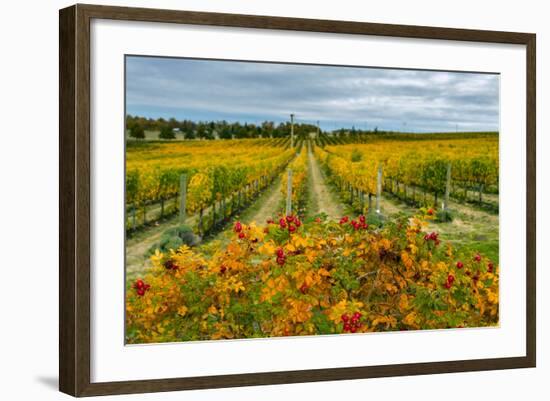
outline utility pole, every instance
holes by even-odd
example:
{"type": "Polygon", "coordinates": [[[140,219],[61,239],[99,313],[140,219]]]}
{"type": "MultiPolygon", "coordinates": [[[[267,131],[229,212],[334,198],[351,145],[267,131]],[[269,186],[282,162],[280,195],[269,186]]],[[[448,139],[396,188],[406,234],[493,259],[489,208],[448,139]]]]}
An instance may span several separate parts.
{"type": "Polygon", "coordinates": [[[291,120],[291,148],[295,147],[294,146],[294,114],[290,114],[291,120]]]}
{"type": "Polygon", "coordinates": [[[319,121],[318,119],[317,122],[317,135],[316,139],[319,139],[320,132],[319,121]]]}

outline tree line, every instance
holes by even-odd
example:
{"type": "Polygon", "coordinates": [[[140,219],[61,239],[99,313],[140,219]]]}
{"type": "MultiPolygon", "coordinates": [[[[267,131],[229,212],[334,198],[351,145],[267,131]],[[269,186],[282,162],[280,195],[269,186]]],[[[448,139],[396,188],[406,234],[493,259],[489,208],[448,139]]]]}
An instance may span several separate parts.
{"type": "MultiPolygon", "coordinates": [[[[145,138],[145,131],[151,131],[158,132],[159,139],[174,139],[178,138],[183,139],[223,139],[264,138],[268,137],[277,138],[290,136],[291,130],[291,122],[286,122],[276,123],[272,121],[265,121],[259,124],[221,121],[205,121],[177,120],[174,118],[167,119],[161,118],[155,119],[129,115],[126,118],[126,127],[130,137],[137,139],[141,139],[145,138]]],[[[317,132],[317,126],[312,124],[302,123],[294,123],[294,135],[297,137],[305,137],[313,132],[317,132]]]]}

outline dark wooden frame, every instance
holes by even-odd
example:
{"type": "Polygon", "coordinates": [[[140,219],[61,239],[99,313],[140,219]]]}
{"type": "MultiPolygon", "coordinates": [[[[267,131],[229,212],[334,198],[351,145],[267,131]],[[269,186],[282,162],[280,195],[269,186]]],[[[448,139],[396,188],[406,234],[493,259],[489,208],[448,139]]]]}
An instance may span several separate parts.
{"type": "Polygon", "coordinates": [[[59,321],[59,390],[74,396],[85,396],[274,384],[336,380],[533,367],[536,365],[536,272],[535,264],[536,176],[535,154],[536,136],[536,34],[380,24],[354,22],[165,10],[86,5],[80,4],[60,10],[59,21],[60,32],[59,111],[60,134],[59,211],[60,234],[59,239],[60,264],[59,321]],[[515,44],[526,45],[527,89],[527,178],[526,295],[526,356],[518,357],[373,366],[259,373],[186,378],[90,383],[90,101],[90,22],[92,18],[104,19],[171,23],[334,33],[515,44]]]}

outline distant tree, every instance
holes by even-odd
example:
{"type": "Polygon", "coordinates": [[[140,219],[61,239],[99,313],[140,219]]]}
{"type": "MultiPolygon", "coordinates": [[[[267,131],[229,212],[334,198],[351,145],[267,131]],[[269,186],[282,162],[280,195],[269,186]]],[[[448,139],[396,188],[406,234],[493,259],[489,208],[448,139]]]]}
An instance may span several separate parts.
{"type": "Polygon", "coordinates": [[[170,118],[168,121],[168,125],[171,129],[178,128],[179,128],[179,122],[174,118],[170,118]]]}
{"type": "Polygon", "coordinates": [[[144,139],[145,137],[145,132],[142,126],[138,124],[135,124],[130,127],[130,137],[137,139],[144,139]]]}
{"type": "Polygon", "coordinates": [[[175,134],[172,128],[169,127],[171,126],[166,125],[161,128],[159,135],[160,140],[161,139],[175,139],[175,134]]]}
{"type": "Polygon", "coordinates": [[[223,125],[221,129],[221,131],[219,135],[221,139],[231,139],[232,137],[232,130],[230,126],[228,125],[223,125]]]}
{"type": "Polygon", "coordinates": [[[206,137],[207,134],[205,125],[201,122],[200,121],[197,125],[197,129],[196,136],[201,139],[206,137]]]}

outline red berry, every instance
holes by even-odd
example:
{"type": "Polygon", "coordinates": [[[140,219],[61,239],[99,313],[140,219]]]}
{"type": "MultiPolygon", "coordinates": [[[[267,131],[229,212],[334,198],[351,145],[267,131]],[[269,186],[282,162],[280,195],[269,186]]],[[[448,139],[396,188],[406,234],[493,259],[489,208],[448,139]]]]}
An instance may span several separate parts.
{"type": "Polygon", "coordinates": [[[479,253],[475,255],[474,259],[476,262],[480,262],[481,260],[481,256],[479,253]]]}
{"type": "Polygon", "coordinates": [[[150,284],[145,284],[144,286],[144,290],[148,290],[150,288],[150,284]]]}
{"type": "Polygon", "coordinates": [[[448,282],[445,282],[444,286],[446,289],[450,289],[452,285],[451,283],[447,281],[448,282]]]}
{"type": "Polygon", "coordinates": [[[489,262],[488,265],[488,272],[492,273],[494,268],[494,266],[492,262],[489,262]]]}
{"type": "Polygon", "coordinates": [[[277,256],[281,258],[284,257],[284,250],[282,248],[278,248],[276,252],[277,256]]]}
{"type": "Polygon", "coordinates": [[[427,214],[431,216],[432,215],[434,214],[434,210],[431,208],[427,210],[427,214]]]}
{"type": "Polygon", "coordinates": [[[272,218],[268,218],[267,220],[267,224],[274,224],[274,220],[272,218]]]}
{"type": "Polygon", "coordinates": [[[282,217],[279,221],[279,224],[281,228],[286,228],[286,220],[283,218],[282,217]]]}
{"type": "Polygon", "coordinates": [[[463,262],[459,261],[456,263],[456,267],[459,269],[462,269],[464,265],[463,266],[463,262]]]}
{"type": "Polygon", "coordinates": [[[350,331],[351,329],[351,325],[349,323],[345,323],[343,326],[344,331],[350,331]]]}
{"type": "Polygon", "coordinates": [[[238,220],[235,224],[234,228],[235,232],[241,232],[243,227],[242,226],[242,225],[238,220]]]}
{"type": "Polygon", "coordinates": [[[451,285],[454,282],[455,278],[452,274],[449,274],[447,278],[447,280],[451,285]]]}
{"type": "Polygon", "coordinates": [[[308,287],[305,283],[300,287],[300,291],[302,294],[306,294],[308,289],[308,287]]]}
{"type": "Polygon", "coordinates": [[[347,322],[349,320],[349,316],[346,314],[342,314],[341,319],[343,322],[347,322]]]}
{"type": "Polygon", "coordinates": [[[351,333],[355,333],[357,331],[357,327],[353,326],[350,328],[351,333]]]}
{"type": "Polygon", "coordinates": [[[366,219],[364,215],[360,215],[359,217],[359,221],[362,223],[365,223],[366,221],[366,219]]]}
{"type": "Polygon", "coordinates": [[[295,223],[296,227],[300,227],[301,225],[301,221],[297,218],[295,218],[295,223]]]}
{"type": "Polygon", "coordinates": [[[283,257],[278,257],[277,259],[277,263],[282,266],[283,265],[285,264],[285,258],[283,257]]]}
{"type": "Polygon", "coordinates": [[[296,231],[296,227],[291,225],[289,226],[289,230],[290,232],[294,232],[296,231]]]}
{"type": "Polygon", "coordinates": [[[139,296],[143,296],[145,293],[145,289],[143,288],[139,288],[138,290],[137,288],[137,293],[139,296]]]}
{"type": "Polygon", "coordinates": [[[136,281],[134,285],[134,287],[138,289],[142,289],[144,286],[144,282],[140,279],[136,280],[136,281]]]}
{"type": "Polygon", "coordinates": [[[316,218],[315,219],[316,224],[317,223],[321,223],[321,219],[322,218],[318,217],[316,218]]]}
{"type": "Polygon", "coordinates": [[[360,312],[356,312],[353,314],[353,318],[360,319],[362,315],[361,314],[360,312]]]}
{"type": "Polygon", "coordinates": [[[245,238],[245,233],[243,232],[239,232],[238,238],[239,237],[241,239],[245,238]]]}
{"type": "Polygon", "coordinates": [[[292,215],[288,215],[287,217],[286,215],[286,220],[289,224],[290,223],[294,221],[294,217],[292,215]]]}
{"type": "Polygon", "coordinates": [[[220,268],[220,273],[223,274],[225,273],[227,269],[226,266],[222,265],[220,268]]]}

